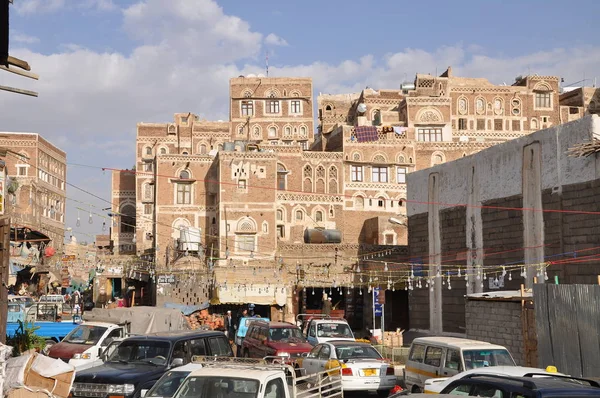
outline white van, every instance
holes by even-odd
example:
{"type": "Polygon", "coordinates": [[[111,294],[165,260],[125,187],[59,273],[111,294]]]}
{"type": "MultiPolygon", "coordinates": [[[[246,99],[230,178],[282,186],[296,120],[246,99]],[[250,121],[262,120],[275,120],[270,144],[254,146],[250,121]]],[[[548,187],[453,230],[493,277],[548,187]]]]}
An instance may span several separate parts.
{"type": "Polygon", "coordinates": [[[467,370],[491,366],[516,366],[514,359],[505,347],[481,341],[449,337],[424,337],[414,339],[411,345],[409,356],[404,369],[404,380],[407,388],[413,393],[424,392],[425,379],[441,377],[449,377],[467,370]]]}

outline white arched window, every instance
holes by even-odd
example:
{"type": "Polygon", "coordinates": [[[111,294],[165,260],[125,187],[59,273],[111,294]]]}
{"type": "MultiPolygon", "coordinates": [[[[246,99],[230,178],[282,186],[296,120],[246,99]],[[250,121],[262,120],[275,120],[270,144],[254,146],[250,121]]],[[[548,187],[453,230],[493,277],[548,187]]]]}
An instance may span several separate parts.
{"type": "Polygon", "coordinates": [[[318,222],[322,222],[323,220],[323,212],[321,211],[316,211],[315,214],[315,221],[318,222]]]}

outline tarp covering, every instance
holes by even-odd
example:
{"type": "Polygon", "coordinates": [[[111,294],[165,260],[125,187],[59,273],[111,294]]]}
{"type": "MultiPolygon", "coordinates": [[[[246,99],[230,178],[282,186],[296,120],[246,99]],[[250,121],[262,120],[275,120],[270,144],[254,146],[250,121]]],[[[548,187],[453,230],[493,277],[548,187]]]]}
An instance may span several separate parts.
{"type": "Polygon", "coordinates": [[[108,309],[95,308],[91,311],[85,312],[83,317],[84,321],[95,322],[103,322],[119,324],[127,322],[130,322],[130,334],[146,334],[189,329],[188,324],[184,318],[181,310],[175,309],[139,306],[141,307],[120,308],[108,309]]]}
{"type": "Polygon", "coordinates": [[[283,306],[286,304],[287,290],[284,286],[261,284],[254,284],[251,286],[239,286],[239,290],[237,286],[219,287],[215,289],[215,293],[210,303],[214,305],[221,304],[247,304],[270,305],[276,305],[283,306]]]}
{"type": "Polygon", "coordinates": [[[183,314],[187,316],[192,314],[193,313],[209,307],[211,305],[207,302],[205,302],[199,305],[187,305],[175,303],[164,303],[164,308],[176,309],[180,310],[183,314]]]}

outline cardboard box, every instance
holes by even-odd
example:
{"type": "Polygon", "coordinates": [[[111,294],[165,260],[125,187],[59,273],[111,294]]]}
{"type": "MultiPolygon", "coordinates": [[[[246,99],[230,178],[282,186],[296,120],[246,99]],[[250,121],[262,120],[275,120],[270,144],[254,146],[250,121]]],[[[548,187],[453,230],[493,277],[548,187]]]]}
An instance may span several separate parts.
{"type": "Polygon", "coordinates": [[[76,370],[71,366],[59,360],[36,354],[30,354],[30,355],[12,358],[8,361],[7,372],[8,370],[7,379],[10,385],[4,388],[9,392],[19,390],[24,390],[13,394],[23,394],[29,397],[32,391],[41,390],[47,390],[47,392],[38,391],[47,397],[49,392],[53,396],[64,398],[68,398],[76,370]]]}
{"type": "Polygon", "coordinates": [[[395,332],[384,332],[383,341],[384,346],[395,347],[402,347],[403,345],[403,331],[399,331],[395,332]]]}
{"type": "Polygon", "coordinates": [[[39,391],[31,391],[25,388],[19,388],[15,389],[13,389],[7,393],[7,398],[49,398],[49,395],[47,393],[39,391]]]}

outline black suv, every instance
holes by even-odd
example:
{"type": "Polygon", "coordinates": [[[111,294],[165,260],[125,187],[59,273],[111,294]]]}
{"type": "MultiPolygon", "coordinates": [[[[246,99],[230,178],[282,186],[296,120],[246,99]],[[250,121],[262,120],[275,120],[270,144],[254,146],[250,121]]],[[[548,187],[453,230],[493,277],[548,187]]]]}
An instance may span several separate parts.
{"type": "Polygon", "coordinates": [[[71,392],[73,397],[98,398],[140,398],[142,390],[150,389],[167,370],[189,363],[194,355],[209,356],[222,356],[233,357],[233,352],[227,338],[223,332],[211,331],[178,332],[158,333],[145,336],[130,337],[123,340],[113,352],[105,360],[103,365],[77,372],[71,392]]]}
{"type": "Polygon", "coordinates": [[[486,374],[472,374],[451,383],[441,391],[441,394],[483,397],[504,398],[522,398],[565,397],[574,398],[596,396],[600,396],[600,384],[594,381],[566,376],[542,374],[536,375],[532,374],[527,377],[517,377],[486,374]]]}

